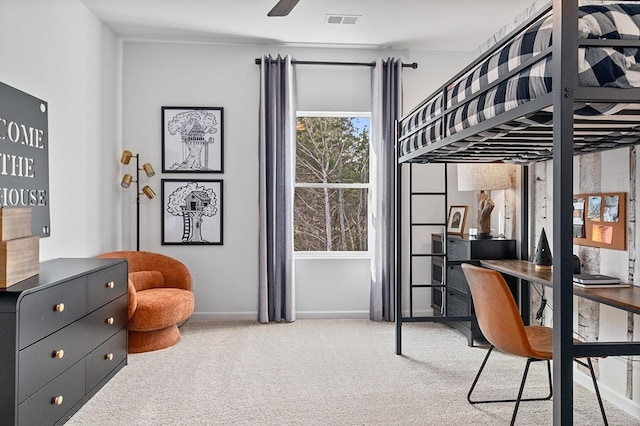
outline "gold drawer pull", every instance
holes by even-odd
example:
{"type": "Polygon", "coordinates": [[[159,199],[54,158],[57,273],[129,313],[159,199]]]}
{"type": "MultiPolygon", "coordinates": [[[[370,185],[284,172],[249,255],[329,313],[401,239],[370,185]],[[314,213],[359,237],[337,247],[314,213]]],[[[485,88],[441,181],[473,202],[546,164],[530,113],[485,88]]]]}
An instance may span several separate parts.
{"type": "Polygon", "coordinates": [[[105,360],[112,361],[114,357],[113,353],[109,353],[105,355],[105,360]]]}
{"type": "Polygon", "coordinates": [[[110,281],[106,283],[106,287],[110,289],[112,289],[116,286],[115,285],[114,281],[110,281]]]}
{"type": "Polygon", "coordinates": [[[60,349],[53,352],[53,357],[58,359],[62,359],[64,356],[64,350],[60,349]]]}
{"type": "Polygon", "coordinates": [[[106,323],[110,325],[113,325],[114,323],[115,322],[113,317],[110,317],[106,319],[106,323]]]}
{"type": "Polygon", "coordinates": [[[62,395],[58,396],[57,396],[53,398],[52,399],[52,404],[58,405],[62,405],[64,399],[62,395]]]}
{"type": "Polygon", "coordinates": [[[64,303],[60,303],[55,305],[54,310],[57,312],[63,312],[65,308],[65,307],[64,303]]]}

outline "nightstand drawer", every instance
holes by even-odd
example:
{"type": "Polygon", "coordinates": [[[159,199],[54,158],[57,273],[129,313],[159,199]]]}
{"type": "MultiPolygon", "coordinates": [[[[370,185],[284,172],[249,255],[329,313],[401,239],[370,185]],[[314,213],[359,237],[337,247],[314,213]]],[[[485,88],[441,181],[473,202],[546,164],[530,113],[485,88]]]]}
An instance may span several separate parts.
{"type": "Polygon", "coordinates": [[[512,239],[492,238],[494,239],[470,239],[463,237],[449,236],[447,240],[448,245],[447,247],[449,260],[456,261],[488,259],[512,259],[516,258],[516,241],[512,239]]]}
{"type": "Polygon", "coordinates": [[[446,294],[447,294],[447,314],[450,316],[469,316],[469,300],[468,296],[457,292],[452,290],[448,290],[446,294]]]}
{"type": "Polygon", "coordinates": [[[86,306],[87,277],[83,276],[51,287],[44,291],[38,291],[25,295],[21,301],[19,307],[19,350],[24,348],[44,337],[60,329],[85,315],[87,311],[86,306]]]}
{"type": "Polygon", "coordinates": [[[447,284],[448,288],[455,289],[465,294],[469,295],[469,290],[467,282],[462,269],[460,265],[453,265],[448,267],[447,284]]]}
{"type": "Polygon", "coordinates": [[[77,403],[81,400],[85,393],[85,382],[84,377],[85,363],[84,359],[75,364],[55,379],[41,389],[18,406],[18,424],[21,426],[38,426],[55,424],[60,419],[77,403]]]}
{"type": "Polygon", "coordinates": [[[127,293],[127,263],[121,263],[93,273],[88,276],[89,283],[88,287],[87,304],[87,311],[90,312],[127,293]]]}
{"type": "Polygon", "coordinates": [[[448,240],[447,250],[448,260],[453,261],[467,260],[471,259],[470,254],[470,246],[469,241],[459,238],[455,238],[449,237],[448,240]]]}

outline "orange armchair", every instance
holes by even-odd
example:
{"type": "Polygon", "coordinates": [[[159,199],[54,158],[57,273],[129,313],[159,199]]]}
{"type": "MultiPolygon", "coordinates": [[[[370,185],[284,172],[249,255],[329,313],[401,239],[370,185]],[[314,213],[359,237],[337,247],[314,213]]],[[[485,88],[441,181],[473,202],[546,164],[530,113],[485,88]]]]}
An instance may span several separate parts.
{"type": "Polygon", "coordinates": [[[128,261],[129,279],[129,298],[128,349],[129,353],[138,353],[162,349],[175,345],[180,339],[179,324],[185,321],[192,315],[194,307],[194,296],[191,290],[191,274],[185,265],[176,259],[161,254],[142,251],[117,251],[99,255],[98,258],[124,258],[128,261]]]}

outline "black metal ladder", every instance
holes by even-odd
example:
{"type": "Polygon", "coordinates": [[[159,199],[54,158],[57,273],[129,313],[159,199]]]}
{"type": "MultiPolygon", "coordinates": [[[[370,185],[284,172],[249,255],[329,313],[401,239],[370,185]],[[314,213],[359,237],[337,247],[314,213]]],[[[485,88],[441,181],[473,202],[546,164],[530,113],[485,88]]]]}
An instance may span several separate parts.
{"type": "MultiPolygon", "coordinates": [[[[403,302],[402,267],[404,259],[402,232],[402,195],[404,190],[402,186],[402,165],[399,166],[397,176],[397,210],[396,217],[399,224],[397,231],[396,266],[396,354],[400,355],[402,351],[402,323],[407,322],[443,322],[452,320],[446,313],[446,296],[447,240],[446,235],[448,207],[448,194],[447,190],[448,180],[447,164],[443,163],[429,166],[443,166],[443,188],[439,191],[414,191],[414,164],[409,162],[408,203],[409,228],[408,255],[409,262],[408,275],[409,288],[408,301],[408,312],[405,316],[403,302]],[[425,197],[440,198],[443,206],[442,220],[431,222],[425,222],[415,221],[414,200],[418,197],[425,197]],[[442,230],[442,250],[436,251],[432,245],[430,253],[414,253],[414,234],[419,227],[428,228],[426,227],[438,228],[442,230]],[[431,315],[425,315],[419,316],[414,314],[414,292],[418,289],[424,289],[430,287],[432,298],[439,291],[441,296],[439,312],[435,312],[431,315]],[[442,259],[441,273],[437,282],[431,278],[426,282],[416,282],[414,272],[416,259],[422,259],[427,258],[431,259],[435,257],[442,259]]],[[[468,320],[471,318],[461,317],[455,317],[459,321],[468,320]]],[[[430,262],[432,267],[434,262],[430,262]]]]}

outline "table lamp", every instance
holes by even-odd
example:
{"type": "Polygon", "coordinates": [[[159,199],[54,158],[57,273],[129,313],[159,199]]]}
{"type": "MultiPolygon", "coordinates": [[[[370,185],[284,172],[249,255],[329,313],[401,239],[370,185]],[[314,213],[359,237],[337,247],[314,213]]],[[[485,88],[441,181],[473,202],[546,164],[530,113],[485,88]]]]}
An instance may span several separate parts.
{"type": "Polygon", "coordinates": [[[512,182],[511,178],[515,166],[510,164],[496,163],[487,163],[477,164],[457,164],[458,182],[458,191],[480,191],[478,198],[478,232],[475,238],[482,239],[489,239],[494,237],[491,234],[491,213],[495,205],[488,191],[512,188],[512,182]]]}

